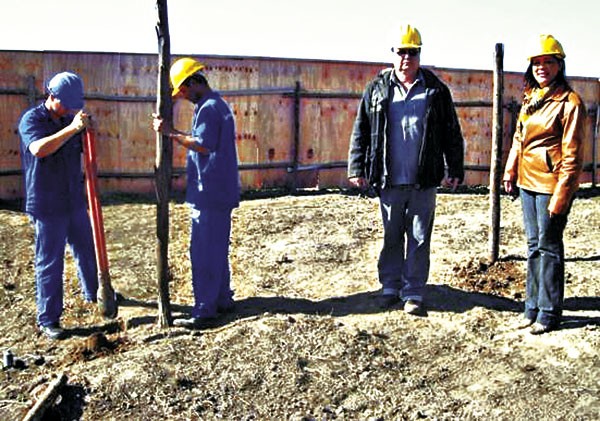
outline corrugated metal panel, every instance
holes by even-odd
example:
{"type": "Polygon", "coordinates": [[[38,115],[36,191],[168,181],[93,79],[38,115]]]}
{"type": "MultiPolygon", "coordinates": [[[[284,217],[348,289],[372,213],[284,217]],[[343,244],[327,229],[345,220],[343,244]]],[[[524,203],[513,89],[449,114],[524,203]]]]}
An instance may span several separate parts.
{"type": "MultiPolygon", "coordinates": [[[[344,62],[243,57],[197,56],[204,63],[212,88],[223,91],[236,116],[238,153],[242,167],[241,176],[244,189],[278,186],[320,187],[346,185],[346,169],[338,166],[347,159],[348,143],[361,93],[368,82],[386,65],[381,63],[344,62]],[[296,157],[300,171],[295,179],[291,171],[296,157]],[[295,121],[297,100],[299,105],[299,122],[295,121]],[[299,137],[296,152],[295,133],[297,129],[299,137]],[[318,169],[323,164],[332,168],[318,169]],[[254,169],[262,165],[269,169],[254,169]],[[294,91],[298,82],[300,91],[294,91]]],[[[155,110],[153,100],[156,90],[156,54],[132,54],[0,51],[0,93],[0,166],[0,171],[6,172],[19,170],[17,119],[28,103],[26,92],[29,78],[34,77],[39,102],[44,92],[44,83],[56,72],[68,69],[81,73],[86,85],[87,107],[96,121],[99,173],[120,176],[116,178],[101,178],[101,189],[124,191],[152,191],[155,154],[155,135],[151,128],[150,114],[155,110]]],[[[486,170],[490,160],[492,71],[431,68],[450,86],[467,144],[465,162],[472,170],[467,172],[466,184],[488,184],[489,176],[486,170]]],[[[600,86],[595,78],[577,78],[570,83],[594,111],[600,99],[600,86]]],[[[505,72],[504,104],[520,104],[522,92],[522,74],[505,72]]],[[[0,176],[0,198],[12,198],[21,196],[20,176],[0,176]]],[[[194,108],[188,102],[175,105],[175,126],[188,131],[194,108]]],[[[506,109],[504,115],[504,155],[508,151],[514,126],[514,111],[506,109]]],[[[591,162],[593,129],[596,123],[595,114],[588,117],[588,135],[584,150],[586,162],[591,162]]],[[[174,145],[174,167],[185,168],[185,148],[174,145]]],[[[183,188],[184,178],[179,176],[174,182],[176,187],[183,188]]]]}

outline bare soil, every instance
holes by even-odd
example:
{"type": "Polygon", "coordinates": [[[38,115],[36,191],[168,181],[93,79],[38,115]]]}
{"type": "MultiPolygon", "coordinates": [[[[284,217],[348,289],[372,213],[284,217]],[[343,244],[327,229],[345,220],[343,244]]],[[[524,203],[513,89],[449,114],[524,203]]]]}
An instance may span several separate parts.
{"type": "MultiPolygon", "coordinates": [[[[192,331],[178,328],[160,329],[156,323],[155,205],[141,201],[112,201],[103,208],[113,285],[123,296],[117,321],[104,321],[95,306],[84,303],[69,252],[65,272],[65,309],[62,322],[71,335],[67,340],[52,343],[35,330],[33,231],[25,214],[11,210],[0,210],[0,266],[1,350],[12,349],[18,366],[0,371],[0,419],[21,419],[58,373],[66,373],[68,380],[59,399],[46,414],[46,419],[116,420],[275,419],[540,419],[587,420],[600,419],[600,197],[590,189],[575,200],[565,234],[566,264],[565,320],[558,331],[535,337],[520,327],[525,278],[525,248],[519,203],[502,197],[502,237],[499,263],[488,266],[488,196],[480,194],[439,194],[425,317],[407,316],[400,307],[382,311],[376,304],[378,285],[376,264],[382,237],[378,200],[338,193],[245,200],[233,214],[231,261],[236,311],[221,318],[214,328],[192,331]]],[[[187,314],[193,301],[190,282],[188,209],[183,203],[171,203],[171,299],[175,318],[187,314]]]]}

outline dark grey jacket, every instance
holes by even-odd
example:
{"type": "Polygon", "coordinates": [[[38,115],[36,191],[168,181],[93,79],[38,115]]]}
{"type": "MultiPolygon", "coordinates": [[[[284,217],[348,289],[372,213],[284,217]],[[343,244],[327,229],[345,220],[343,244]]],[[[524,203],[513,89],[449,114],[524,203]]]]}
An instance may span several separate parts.
{"type": "MultiPolygon", "coordinates": [[[[426,106],[423,138],[420,146],[417,179],[418,184],[421,188],[438,187],[445,175],[444,158],[448,167],[448,176],[464,180],[464,142],[449,88],[429,70],[421,68],[425,82],[426,96],[426,106]]],[[[389,186],[389,136],[388,113],[390,80],[393,69],[384,70],[372,81],[367,85],[360,103],[349,146],[348,177],[365,177],[372,187],[379,189],[389,186]]]]}

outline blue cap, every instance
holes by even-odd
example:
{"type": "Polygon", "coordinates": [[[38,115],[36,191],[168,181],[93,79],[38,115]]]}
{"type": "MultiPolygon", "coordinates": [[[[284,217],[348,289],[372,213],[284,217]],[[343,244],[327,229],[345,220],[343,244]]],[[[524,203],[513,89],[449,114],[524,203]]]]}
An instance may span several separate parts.
{"type": "Polygon", "coordinates": [[[82,109],[84,105],[83,92],[83,82],[80,76],[71,72],[61,72],[52,77],[52,78],[48,84],[48,91],[56,98],[60,101],[61,105],[70,110],[78,110],[82,109]]]}

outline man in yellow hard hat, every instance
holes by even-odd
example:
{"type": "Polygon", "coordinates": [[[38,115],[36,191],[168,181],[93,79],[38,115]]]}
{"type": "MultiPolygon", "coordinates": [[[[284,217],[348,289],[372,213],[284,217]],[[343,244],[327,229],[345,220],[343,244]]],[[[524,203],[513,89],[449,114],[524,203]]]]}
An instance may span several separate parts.
{"type": "Polygon", "coordinates": [[[424,292],[429,273],[430,243],[433,226],[437,188],[445,176],[445,162],[448,167],[447,181],[454,189],[464,178],[463,160],[464,142],[450,92],[446,85],[430,71],[420,66],[421,36],[418,30],[409,24],[396,26],[391,45],[393,68],[384,69],[366,88],[359,106],[349,148],[348,178],[351,185],[362,188],[372,186],[379,195],[384,229],[384,240],[378,263],[379,279],[382,289],[379,299],[381,307],[388,308],[404,300],[404,310],[411,314],[424,314],[424,292]]]}
{"type": "Polygon", "coordinates": [[[192,283],[195,302],[190,319],[174,319],[174,325],[192,328],[201,328],[211,324],[220,313],[232,310],[234,303],[230,286],[230,273],[228,257],[232,210],[238,206],[240,190],[234,118],[230,108],[220,95],[211,89],[204,71],[206,67],[193,58],[181,58],[171,65],[170,76],[174,98],[188,100],[196,105],[190,133],[167,127],[159,117],[154,116],[154,130],[168,136],[188,149],[187,158],[187,183],[186,202],[190,205],[192,220],[190,254],[192,266],[192,283]]]}

